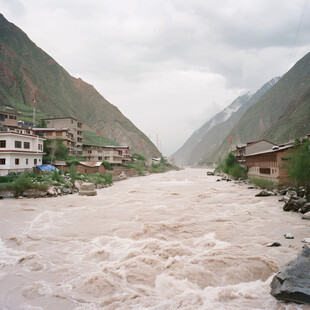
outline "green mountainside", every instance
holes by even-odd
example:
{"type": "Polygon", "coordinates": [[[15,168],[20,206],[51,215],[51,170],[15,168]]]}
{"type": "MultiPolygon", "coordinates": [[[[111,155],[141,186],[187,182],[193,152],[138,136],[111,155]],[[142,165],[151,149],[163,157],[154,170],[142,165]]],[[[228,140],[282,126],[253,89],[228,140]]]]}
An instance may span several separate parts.
{"type": "Polygon", "coordinates": [[[144,133],[139,130],[136,126],[121,113],[117,107],[111,104],[97,92],[95,88],[82,80],[73,77],[51,57],[33,43],[23,31],[8,21],[0,13],[0,106],[9,106],[18,110],[21,114],[20,119],[32,121],[32,106],[34,93],[37,93],[37,109],[36,120],[45,117],[64,117],[69,116],[74,117],[84,122],[88,131],[100,132],[100,135],[122,145],[127,145],[135,152],[141,153],[149,159],[155,152],[159,153],[155,146],[144,133]]]}
{"type": "Polygon", "coordinates": [[[222,157],[227,154],[229,147],[228,138],[232,136],[233,145],[265,138],[279,144],[298,138],[310,133],[310,52],[301,59],[283,76],[281,80],[260,98],[256,103],[249,107],[242,117],[234,127],[224,139],[220,146],[209,156],[204,158],[201,163],[204,163],[212,160],[215,161],[221,156],[222,157]]]}

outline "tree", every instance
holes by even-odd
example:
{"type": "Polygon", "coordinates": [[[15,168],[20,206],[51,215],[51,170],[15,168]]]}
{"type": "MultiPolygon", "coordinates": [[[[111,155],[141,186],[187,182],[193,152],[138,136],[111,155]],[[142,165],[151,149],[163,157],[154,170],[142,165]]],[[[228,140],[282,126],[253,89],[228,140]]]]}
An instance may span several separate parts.
{"type": "Polygon", "coordinates": [[[62,160],[66,160],[68,156],[68,149],[63,143],[62,139],[58,138],[54,139],[47,139],[44,144],[44,151],[46,152],[46,156],[44,158],[45,161],[48,161],[53,162],[54,159],[62,160]]]}
{"type": "Polygon", "coordinates": [[[310,142],[301,141],[303,142],[295,147],[291,153],[288,158],[290,163],[289,168],[289,174],[291,178],[295,181],[298,186],[305,186],[308,196],[310,193],[310,142]]]}

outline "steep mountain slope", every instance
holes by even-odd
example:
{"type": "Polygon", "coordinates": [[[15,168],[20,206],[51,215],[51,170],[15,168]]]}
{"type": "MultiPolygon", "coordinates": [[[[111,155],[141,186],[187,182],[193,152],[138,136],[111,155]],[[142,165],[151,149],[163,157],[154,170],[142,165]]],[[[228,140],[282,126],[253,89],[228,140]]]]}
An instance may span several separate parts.
{"type": "Polygon", "coordinates": [[[237,112],[243,104],[244,104],[250,99],[251,95],[249,92],[244,95],[237,98],[227,107],[213,117],[191,135],[190,137],[180,149],[175,152],[172,156],[177,164],[182,164],[186,165],[192,163],[191,156],[192,152],[195,147],[197,147],[205,135],[215,126],[224,122],[231,117],[231,115],[237,112]]]}
{"type": "Polygon", "coordinates": [[[275,77],[268,82],[252,95],[249,93],[239,97],[230,105],[205,124],[212,124],[199,139],[196,139],[194,144],[192,138],[196,137],[196,132],[201,132],[200,129],[193,134],[184,145],[176,154],[177,159],[176,162],[178,162],[179,158],[182,158],[183,164],[192,165],[198,163],[202,158],[207,159],[209,155],[218,147],[229,132],[240,119],[247,109],[261,98],[261,96],[280,80],[281,77],[275,77]],[[186,152],[186,161],[184,161],[184,152],[182,157],[182,152],[185,148],[186,152]]]}
{"type": "Polygon", "coordinates": [[[281,80],[266,93],[254,104],[247,110],[239,121],[229,133],[224,140],[224,141],[209,158],[204,158],[204,162],[212,160],[217,160],[218,157],[227,154],[229,147],[228,138],[232,136],[233,144],[244,143],[262,138],[266,138],[276,143],[282,143],[294,138],[302,136],[310,132],[310,52],[300,60],[283,76],[281,80]]]}
{"type": "Polygon", "coordinates": [[[133,151],[141,153],[147,157],[151,157],[155,152],[159,153],[153,143],[129,120],[119,111],[117,107],[111,104],[97,92],[93,86],[71,76],[52,58],[34,44],[23,31],[8,21],[0,13],[0,105],[13,107],[22,112],[21,118],[31,121],[32,101],[35,91],[37,95],[37,108],[38,112],[37,119],[43,116],[54,117],[71,116],[82,120],[88,128],[101,133],[102,135],[123,145],[129,145],[133,151]]]}

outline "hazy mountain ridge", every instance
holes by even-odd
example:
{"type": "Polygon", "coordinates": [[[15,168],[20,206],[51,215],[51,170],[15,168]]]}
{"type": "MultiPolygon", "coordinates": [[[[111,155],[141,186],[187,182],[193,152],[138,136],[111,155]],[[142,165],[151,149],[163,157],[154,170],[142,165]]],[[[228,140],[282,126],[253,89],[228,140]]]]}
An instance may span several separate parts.
{"type": "Polygon", "coordinates": [[[148,157],[159,153],[157,149],[147,136],[122,114],[117,107],[111,104],[92,86],[80,79],[73,77],[51,57],[33,43],[23,31],[7,21],[1,13],[0,16],[0,105],[13,107],[22,112],[22,118],[32,120],[32,106],[34,93],[37,92],[37,120],[41,117],[59,117],[68,116],[75,117],[83,121],[87,128],[99,132],[104,136],[121,144],[129,145],[133,152],[138,152],[148,157]]]}
{"type": "Polygon", "coordinates": [[[281,77],[275,77],[268,82],[252,95],[248,92],[245,94],[236,98],[231,104],[220,112],[213,118],[207,122],[204,126],[197,130],[187,141],[174,155],[176,163],[181,163],[185,165],[192,165],[197,164],[200,160],[208,158],[209,154],[212,154],[221,143],[228,133],[239,120],[241,117],[250,106],[260,99],[261,96],[270,89],[273,85],[279,81],[281,77]],[[194,134],[200,132],[202,128],[204,133],[199,140],[193,140],[198,136],[194,134]],[[215,124],[212,126],[209,124],[215,124]]]}
{"type": "Polygon", "coordinates": [[[232,135],[233,145],[257,140],[263,138],[269,139],[275,143],[283,143],[305,135],[310,132],[310,52],[301,59],[267,92],[254,104],[246,111],[242,117],[230,132],[226,136],[224,140],[218,148],[210,155],[204,158],[202,162],[215,161],[221,156],[226,156],[230,145],[225,141],[232,135]]]}

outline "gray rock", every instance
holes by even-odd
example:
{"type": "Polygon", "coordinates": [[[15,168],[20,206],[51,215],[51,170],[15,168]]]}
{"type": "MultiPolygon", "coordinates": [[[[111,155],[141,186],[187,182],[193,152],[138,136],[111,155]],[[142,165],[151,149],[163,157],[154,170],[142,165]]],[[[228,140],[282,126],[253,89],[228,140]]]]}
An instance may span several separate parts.
{"type": "Polygon", "coordinates": [[[302,250],[295,260],[291,261],[287,265],[283,267],[281,271],[277,273],[270,284],[271,288],[271,295],[280,300],[291,301],[291,302],[302,303],[310,304],[310,250],[308,246],[304,245],[302,250]]]}
{"type": "Polygon", "coordinates": [[[214,173],[209,171],[207,173],[208,176],[214,176],[214,173]]]}
{"type": "Polygon", "coordinates": [[[4,191],[0,193],[0,197],[3,198],[15,198],[16,196],[14,192],[12,191],[4,191]]]}
{"type": "Polygon", "coordinates": [[[95,185],[92,183],[83,183],[81,186],[80,190],[78,194],[84,196],[93,196],[97,195],[96,188],[95,190],[95,185]]]}
{"type": "Polygon", "coordinates": [[[289,233],[284,234],[285,238],[288,239],[294,239],[294,238],[293,234],[289,233]]]}
{"type": "Polygon", "coordinates": [[[277,242],[274,242],[266,245],[269,247],[277,247],[281,246],[281,243],[277,242]]]}
{"type": "Polygon", "coordinates": [[[67,194],[71,194],[72,192],[73,191],[69,188],[63,187],[62,190],[63,193],[67,194]]]}
{"type": "Polygon", "coordinates": [[[292,197],[297,197],[297,195],[296,191],[292,190],[288,190],[286,194],[287,196],[292,197]]]}
{"type": "Polygon", "coordinates": [[[306,213],[310,211],[310,202],[306,203],[301,207],[301,213],[305,214],[306,213]]]}
{"type": "Polygon", "coordinates": [[[25,191],[24,191],[22,195],[23,197],[32,198],[36,198],[45,197],[47,195],[47,191],[44,191],[36,189],[29,189],[25,191]]]}
{"type": "Polygon", "coordinates": [[[259,193],[254,196],[259,197],[263,197],[270,196],[274,196],[274,193],[272,191],[268,191],[264,189],[265,190],[263,190],[259,193]]]}
{"type": "Polygon", "coordinates": [[[298,212],[298,211],[300,208],[301,207],[300,204],[298,204],[297,200],[293,199],[291,199],[287,202],[286,202],[283,208],[284,211],[291,211],[298,212]]]}

